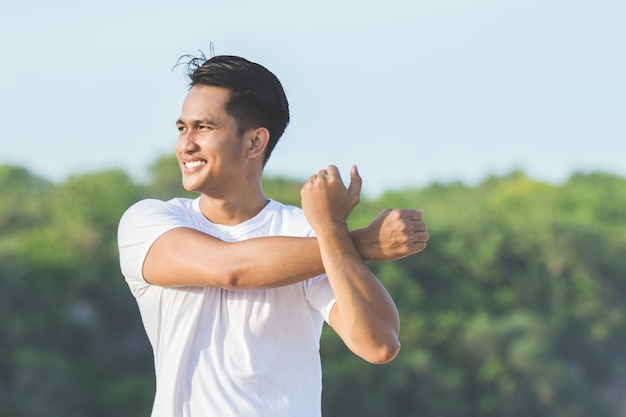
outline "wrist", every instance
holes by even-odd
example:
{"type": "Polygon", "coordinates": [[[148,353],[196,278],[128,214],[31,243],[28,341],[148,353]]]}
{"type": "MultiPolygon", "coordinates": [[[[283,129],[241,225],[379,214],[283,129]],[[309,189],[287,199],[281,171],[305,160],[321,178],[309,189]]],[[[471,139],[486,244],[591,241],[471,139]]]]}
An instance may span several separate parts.
{"type": "Polygon", "coordinates": [[[368,251],[368,247],[366,243],[367,234],[366,229],[362,228],[363,229],[357,229],[350,232],[350,234],[355,245],[363,260],[370,260],[372,259],[368,251]]]}
{"type": "Polygon", "coordinates": [[[327,238],[325,237],[332,238],[337,237],[341,235],[350,235],[350,232],[348,228],[347,223],[343,222],[334,222],[332,223],[324,224],[313,228],[315,232],[318,237],[327,238]]]}

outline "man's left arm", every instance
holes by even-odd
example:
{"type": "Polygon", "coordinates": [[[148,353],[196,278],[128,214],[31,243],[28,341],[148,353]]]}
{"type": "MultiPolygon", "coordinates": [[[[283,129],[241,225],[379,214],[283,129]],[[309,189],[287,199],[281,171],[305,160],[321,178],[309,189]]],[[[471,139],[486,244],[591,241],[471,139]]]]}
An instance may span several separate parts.
{"type": "MultiPolygon", "coordinates": [[[[301,191],[302,206],[308,221],[316,232],[324,267],[337,302],[331,311],[329,321],[332,327],[355,354],[372,363],[384,363],[393,359],[399,351],[399,318],[397,309],[390,295],[369,269],[360,254],[349,232],[347,225],[347,217],[360,200],[361,179],[355,167],[352,168],[350,186],[346,189],[336,167],[330,166],[310,178],[301,191]]],[[[416,253],[424,249],[428,238],[425,223],[421,220],[422,212],[416,210],[410,212],[408,226],[413,229],[408,233],[414,236],[414,240],[407,254],[416,253]]]]}

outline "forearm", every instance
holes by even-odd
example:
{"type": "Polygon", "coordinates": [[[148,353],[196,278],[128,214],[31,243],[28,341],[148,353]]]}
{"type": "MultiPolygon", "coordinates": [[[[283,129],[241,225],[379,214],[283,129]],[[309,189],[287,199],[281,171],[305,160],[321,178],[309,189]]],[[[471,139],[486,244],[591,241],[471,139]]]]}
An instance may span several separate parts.
{"type": "Polygon", "coordinates": [[[281,237],[282,236],[257,238],[234,243],[237,252],[232,261],[233,268],[225,275],[230,276],[230,282],[226,285],[232,289],[250,289],[273,288],[288,285],[302,281],[324,273],[317,239],[313,238],[281,237]]]}
{"type": "MultiPolygon", "coordinates": [[[[232,263],[234,266],[230,273],[225,275],[231,276],[229,287],[235,289],[269,288],[292,284],[325,273],[324,265],[321,257],[319,243],[317,238],[304,238],[275,236],[251,239],[230,244],[229,252],[237,251],[232,263]]],[[[349,232],[357,253],[355,255],[361,263],[373,244],[364,230],[349,232]]]]}
{"type": "MultiPolygon", "coordinates": [[[[227,272],[223,276],[230,277],[226,286],[232,289],[248,289],[277,287],[292,284],[321,274],[325,272],[320,252],[319,242],[317,238],[307,238],[274,236],[270,237],[256,238],[226,244],[225,252],[217,255],[221,257],[233,257],[227,272]]],[[[365,252],[368,248],[369,242],[364,241],[364,234],[349,232],[353,241],[359,242],[365,252]]],[[[362,262],[362,256],[358,250],[355,256],[362,262]]]]}
{"type": "Polygon", "coordinates": [[[346,223],[347,218],[360,199],[361,178],[355,165],[351,170],[349,187],[345,186],[336,166],[331,165],[308,178],[301,191],[302,207],[307,218],[317,234],[321,258],[336,300],[335,306],[331,309],[329,321],[335,330],[354,353],[371,362],[383,363],[395,358],[399,349],[399,316],[394,303],[387,291],[371,272],[363,259],[380,260],[394,260],[422,250],[428,237],[425,224],[421,220],[422,212],[413,210],[385,210],[364,229],[360,229],[350,235],[346,223]]]}

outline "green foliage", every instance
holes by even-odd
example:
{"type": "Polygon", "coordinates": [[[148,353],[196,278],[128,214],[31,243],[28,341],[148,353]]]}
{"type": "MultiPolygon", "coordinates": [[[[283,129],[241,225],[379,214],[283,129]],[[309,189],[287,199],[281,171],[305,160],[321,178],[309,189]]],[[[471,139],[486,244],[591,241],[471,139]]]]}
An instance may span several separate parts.
{"type": "MultiPolygon", "coordinates": [[[[606,174],[575,174],[562,188],[532,181],[517,171],[502,178],[491,177],[473,189],[460,184],[434,184],[424,189],[385,193],[381,198],[385,205],[424,208],[432,238],[425,253],[388,265],[373,265],[375,271],[394,297],[401,314],[403,347],[399,357],[383,371],[361,367],[368,375],[349,376],[352,391],[366,392],[367,382],[355,389],[354,382],[369,380],[370,373],[379,384],[399,380],[404,383],[376,395],[393,399],[385,415],[471,416],[617,416],[624,392],[618,384],[626,376],[623,370],[626,326],[624,305],[626,246],[624,242],[626,181],[606,174]]],[[[342,407],[345,372],[341,378],[331,378],[325,386],[328,411],[342,407]]],[[[358,407],[360,416],[377,415],[370,406],[358,407]]]]}
{"type": "MultiPolygon", "coordinates": [[[[626,372],[626,215],[626,179],[605,173],[576,173],[560,186],[533,181],[518,171],[502,177],[491,176],[473,188],[460,183],[434,183],[424,188],[390,191],[374,200],[364,199],[349,218],[351,227],[363,227],[385,207],[423,208],[432,238],[425,252],[393,263],[371,263],[371,267],[392,295],[400,311],[402,351],[392,363],[380,366],[368,364],[351,354],[334,333],[326,327],[321,344],[324,372],[324,414],[330,416],[551,416],[587,416],[610,417],[620,415],[626,372]]],[[[116,238],[117,223],[124,210],[137,200],[148,197],[167,199],[177,196],[194,196],[183,191],[175,157],[163,157],[154,163],[148,183],[138,184],[118,169],[71,177],[61,184],[53,184],[19,167],[0,166],[0,316],[0,415],[39,417],[73,416],[148,415],[154,391],[152,355],[134,301],[119,271],[116,238]]],[[[299,206],[301,181],[267,177],[262,181],[268,197],[299,206]]]]}
{"type": "Polygon", "coordinates": [[[267,197],[285,204],[301,207],[300,190],[304,182],[287,179],[282,177],[263,177],[263,185],[265,193],[267,197]]]}
{"type": "Polygon", "coordinates": [[[2,197],[0,200],[0,228],[5,234],[14,230],[19,230],[32,224],[37,218],[38,207],[35,198],[45,193],[52,187],[50,183],[32,174],[23,168],[6,165],[0,167],[0,189],[2,192],[2,197]]]}
{"type": "MultiPolygon", "coordinates": [[[[49,416],[102,416],[114,414],[127,415],[122,397],[103,398],[109,386],[121,384],[128,378],[143,382],[134,388],[137,392],[154,385],[151,376],[151,360],[146,355],[146,342],[134,302],[120,276],[116,243],[117,222],[125,209],[142,196],[141,189],[119,170],[70,178],[65,184],[54,186],[38,180],[34,184],[47,184],[40,193],[25,194],[34,181],[32,175],[13,176],[3,189],[8,201],[19,201],[29,207],[36,207],[17,228],[3,217],[0,224],[5,224],[0,235],[0,313],[4,319],[0,323],[0,415],[49,416]]],[[[146,414],[149,396],[145,393],[136,414],[146,414]]],[[[8,216],[20,211],[18,206],[4,212],[8,216]]],[[[20,171],[11,167],[3,167],[4,171],[20,171]]]]}

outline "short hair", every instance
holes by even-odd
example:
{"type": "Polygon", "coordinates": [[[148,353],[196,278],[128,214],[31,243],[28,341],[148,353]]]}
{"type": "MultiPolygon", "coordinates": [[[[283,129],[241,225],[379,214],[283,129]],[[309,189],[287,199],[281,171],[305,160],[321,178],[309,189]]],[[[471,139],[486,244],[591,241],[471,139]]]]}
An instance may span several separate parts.
{"type": "Polygon", "coordinates": [[[237,56],[220,55],[207,59],[203,54],[199,57],[187,55],[178,60],[188,59],[185,64],[186,74],[190,81],[189,88],[198,85],[215,86],[227,88],[230,92],[229,98],[225,106],[226,112],[237,121],[239,136],[243,135],[247,130],[262,127],[266,128],[270,134],[269,141],[264,156],[263,166],[267,163],[273,150],[289,123],[289,106],[287,98],[281,83],[275,75],[264,67],[237,56]]]}

